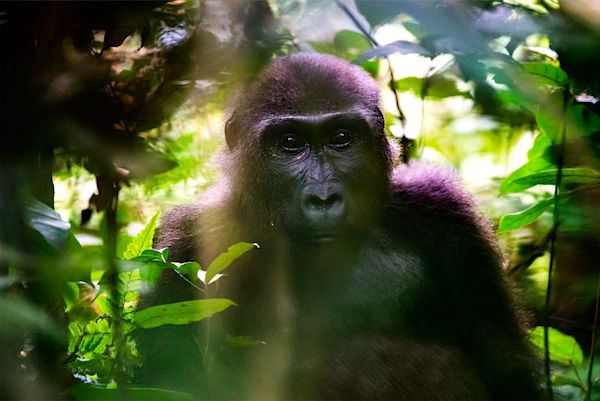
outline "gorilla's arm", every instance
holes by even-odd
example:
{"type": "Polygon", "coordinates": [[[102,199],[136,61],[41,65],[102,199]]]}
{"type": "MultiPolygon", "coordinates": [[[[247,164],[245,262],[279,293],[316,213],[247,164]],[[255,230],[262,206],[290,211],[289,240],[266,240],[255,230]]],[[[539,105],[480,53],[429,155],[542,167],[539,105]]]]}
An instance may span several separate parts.
{"type": "Polygon", "coordinates": [[[391,205],[395,218],[389,220],[398,226],[390,229],[415,239],[430,271],[426,273],[436,285],[436,302],[443,303],[443,309],[448,313],[441,313],[438,327],[447,331],[444,336],[450,335],[470,356],[475,363],[483,381],[495,399],[535,399],[539,397],[532,366],[534,359],[528,346],[518,314],[514,308],[510,293],[502,275],[502,259],[497,242],[487,221],[481,217],[472,198],[462,190],[456,178],[446,171],[435,167],[413,162],[407,166],[401,166],[394,171],[391,205]]]}

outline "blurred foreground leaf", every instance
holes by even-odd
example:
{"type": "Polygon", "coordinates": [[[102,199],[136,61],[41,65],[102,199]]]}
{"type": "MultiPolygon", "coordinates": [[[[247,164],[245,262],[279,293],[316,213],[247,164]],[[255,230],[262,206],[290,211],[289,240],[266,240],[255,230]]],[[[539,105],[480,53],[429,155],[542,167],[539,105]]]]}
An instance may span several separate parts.
{"type": "Polygon", "coordinates": [[[69,235],[70,225],[62,220],[61,216],[51,208],[37,200],[33,199],[28,202],[25,211],[25,215],[27,219],[27,224],[36,231],[40,233],[45,240],[56,250],[63,250],[66,244],[69,235]]]}
{"type": "Polygon", "coordinates": [[[140,388],[112,389],[101,386],[81,383],[71,387],[68,392],[75,400],[82,401],[115,401],[119,400],[140,401],[192,401],[196,398],[189,394],[181,392],[152,388],[140,388]]]}

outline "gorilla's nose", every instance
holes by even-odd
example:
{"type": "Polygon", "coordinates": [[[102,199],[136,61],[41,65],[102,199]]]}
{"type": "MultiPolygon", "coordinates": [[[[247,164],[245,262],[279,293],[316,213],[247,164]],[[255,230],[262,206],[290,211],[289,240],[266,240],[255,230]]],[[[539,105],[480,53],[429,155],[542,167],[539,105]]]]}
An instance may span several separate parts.
{"type": "Polygon", "coordinates": [[[334,183],[329,183],[325,184],[317,184],[305,187],[303,192],[302,203],[303,211],[307,218],[314,220],[331,220],[332,223],[341,218],[344,214],[345,204],[341,189],[341,185],[334,183]]]}

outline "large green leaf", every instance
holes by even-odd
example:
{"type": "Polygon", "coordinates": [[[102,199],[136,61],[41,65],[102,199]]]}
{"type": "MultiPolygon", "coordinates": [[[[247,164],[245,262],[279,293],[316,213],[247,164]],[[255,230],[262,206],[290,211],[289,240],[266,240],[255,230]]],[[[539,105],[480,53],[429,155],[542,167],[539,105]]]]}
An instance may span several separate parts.
{"type": "Polygon", "coordinates": [[[157,225],[158,217],[160,213],[158,211],[151,219],[141,232],[136,235],[128,245],[126,249],[123,254],[123,259],[131,259],[140,255],[143,250],[151,248],[155,230],[157,225]]]}
{"type": "MultiPolygon", "coordinates": [[[[549,340],[550,356],[551,360],[569,366],[571,361],[576,365],[583,363],[583,353],[581,348],[576,341],[574,337],[569,336],[553,328],[549,328],[549,340]]],[[[529,331],[530,340],[538,352],[540,356],[544,356],[544,329],[541,325],[529,331]]]]}
{"type": "Polygon", "coordinates": [[[498,230],[502,232],[512,231],[522,227],[531,223],[538,219],[541,215],[553,205],[554,198],[550,198],[541,201],[529,208],[525,210],[503,216],[500,220],[498,230]]]}
{"type": "MultiPolygon", "coordinates": [[[[578,167],[576,168],[566,168],[562,169],[562,184],[591,184],[600,183],[600,172],[589,168],[578,167]]],[[[521,185],[530,187],[536,185],[555,185],[558,171],[558,169],[554,168],[552,169],[548,169],[532,174],[515,179],[514,183],[521,185]]]]}
{"type": "Polygon", "coordinates": [[[70,226],[67,222],[63,221],[60,215],[51,208],[37,200],[33,199],[27,203],[25,210],[25,216],[27,220],[27,224],[41,235],[47,243],[57,250],[63,250],[68,241],[70,226]]]}
{"type": "Polygon", "coordinates": [[[547,80],[551,83],[561,87],[567,84],[569,80],[568,75],[560,68],[551,64],[540,62],[532,62],[530,63],[521,63],[521,67],[526,71],[536,76],[541,77],[547,80]]]}
{"type": "Polygon", "coordinates": [[[535,157],[511,173],[509,176],[505,178],[500,187],[500,194],[504,195],[510,193],[520,192],[532,186],[530,185],[517,183],[516,180],[526,176],[540,172],[553,166],[545,157],[535,157]]]}
{"type": "Polygon", "coordinates": [[[230,266],[232,262],[247,252],[255,248],[259,248],[258,244],[254,243],[240,242],[228,247],[227,251],[221,254],[211,262],[207,269],[205,280],[205,284],[209,284],[216,275],[230,266]]]}
{"type": "Polygon", "coordinates": [[[178,325],[183,325],[199,321],[212,316],[236,304],[231,300],[223,298],[214,298],[210,299],[193,300],[154,306],[135,312],[134,321],[139,327],[146,328],[153,328],[169,324],[178,325]]]}

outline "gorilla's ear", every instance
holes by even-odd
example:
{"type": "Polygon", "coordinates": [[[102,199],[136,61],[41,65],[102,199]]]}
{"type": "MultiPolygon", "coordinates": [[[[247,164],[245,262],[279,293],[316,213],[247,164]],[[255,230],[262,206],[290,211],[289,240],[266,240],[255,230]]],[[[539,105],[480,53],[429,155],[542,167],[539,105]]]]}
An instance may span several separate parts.
{"type": "Polygon", "coordinates": [[[238,125],[237,119],[235,114],[232,114],[226,122],[225,125],[225,136],[226,142],[230,150],[233,150],[236,146],[238,142],[239,138],[238,125]]]}

